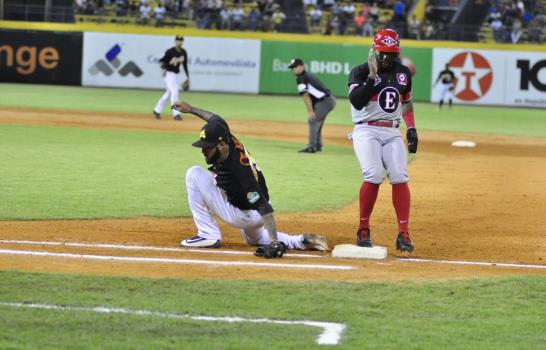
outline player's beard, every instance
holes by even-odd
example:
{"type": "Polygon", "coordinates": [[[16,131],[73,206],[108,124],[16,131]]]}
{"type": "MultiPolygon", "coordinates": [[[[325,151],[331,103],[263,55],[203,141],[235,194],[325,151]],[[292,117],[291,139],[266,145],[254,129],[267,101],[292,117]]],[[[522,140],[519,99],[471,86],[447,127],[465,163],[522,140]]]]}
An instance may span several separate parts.
{"type": "Polygon", "coordinates": [[[388,53],[380,52],[379,55],[379,66],[381,71],[387,71],[391,69],[394,65],[397,55],[394,53],[388,53]]]}
{"type": "Polygon", "coordinates": [[[211,165],[215,163],[220,157],[220,152],[218,148],[218,146],[216,146],[215,148],[214,146],[214,151],[207,157],[205,154],[206,163],[211,165]]]}

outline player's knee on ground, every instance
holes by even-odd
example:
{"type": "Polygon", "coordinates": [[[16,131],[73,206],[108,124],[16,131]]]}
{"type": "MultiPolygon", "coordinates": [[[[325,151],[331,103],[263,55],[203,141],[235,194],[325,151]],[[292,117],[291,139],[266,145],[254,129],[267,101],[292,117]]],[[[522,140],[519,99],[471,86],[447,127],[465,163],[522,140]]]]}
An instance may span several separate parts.
{"type": "Polygon", "coordinates": [[[382,168],[371,168],[363,171],[362,175],[365,182],[367,182],[375,184],[380,184],[383,182],[384,176],[384,169],[382,168]]]}

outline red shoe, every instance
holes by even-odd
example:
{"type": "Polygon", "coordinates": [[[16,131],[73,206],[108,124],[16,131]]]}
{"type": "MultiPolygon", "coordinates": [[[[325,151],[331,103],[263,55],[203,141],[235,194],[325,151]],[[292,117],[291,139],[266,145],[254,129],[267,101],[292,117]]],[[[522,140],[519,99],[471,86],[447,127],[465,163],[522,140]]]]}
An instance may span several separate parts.
{"type": "Polygon", "coordinates": [[[358,246],[363,247],[372,247],[373,245],[372,241],[371,240],[371,233],[369,229],[358,229],[357,232],[357,237],[356,241],[358,246]]]}

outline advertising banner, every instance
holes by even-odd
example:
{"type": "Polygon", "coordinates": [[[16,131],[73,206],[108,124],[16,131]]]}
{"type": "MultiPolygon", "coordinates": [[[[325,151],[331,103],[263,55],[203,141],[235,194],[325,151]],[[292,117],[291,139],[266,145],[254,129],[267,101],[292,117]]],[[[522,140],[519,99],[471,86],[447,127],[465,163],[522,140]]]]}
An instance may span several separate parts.
{"type": "MultiPolygon", "coordinates": [[[[314,74],[338,97],[346,97],[348,76],[353,67],[366,61],[370,47],[365,45],[300,43],[263,41],[262,46],[260,84],[260,93],[297,93],[295,78],[288,67],[290,60],[296,57],[300,58],[304,61],[307,71],[314,74]]],[[[430,85],[431,49],[423,48],[402,48],[401,61],[409,67],[413,74],[413,95],[415,100],[430,101],[430,85]]]]}
{"type": "MultiPolygon", "coordinates": [[[[162,77],[159,61],[167,49],[174,46],[174,36],[136,35],[130,34],[92,33],[85,33],[84,40],[82,71],[82,85],[142,88],[164,88],[165,84],[162,77]]],[[[258,93],[260,61],[259,63],[260,41],[251,40],[191,37],[185,37],[183,45],[188,54],[188,68],[191,80],[191,89],[195,91],[208,91],[258,93]]],[[[180,83],[186,78],[182,68],[179,77],[180,83]]]]}
{"type": "Polygon", "coordinates": [[[81,81],[82,33],[35,31],[22,31],[0,30],[0,81],[7,82],[45,84],[80,85],[81,81]]]}
{"type": "MultiPolygon", "coordinates": [[[[546,58],[544,53],[519,51],[468,50],[460,49],[435,49],[433,53],[433,68],[431,84],[435,82],[438,75],[445,67],[447,62],[457,79],[453,92],[454,102],[468,104],[522,106],[546,108],[546,58]]],[[[431,100],[435,102],[440,100],[440,88],[433,89],[431,100]]]]}

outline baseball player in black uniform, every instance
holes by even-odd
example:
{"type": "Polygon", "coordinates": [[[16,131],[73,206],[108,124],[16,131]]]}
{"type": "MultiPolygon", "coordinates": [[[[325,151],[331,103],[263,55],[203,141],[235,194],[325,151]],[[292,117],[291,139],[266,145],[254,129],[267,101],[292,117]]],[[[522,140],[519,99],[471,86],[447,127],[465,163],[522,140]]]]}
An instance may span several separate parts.
{"type": "MultiPolygon", "coordinates": [[[[180,85],[177,78],[180,71],[180,65],[182,65],[184,69],[187,78],[182,85],[183,90],[187,91],[190,85],[188,68],[187,65],[187,54],[186,50],[182,48],[184,37],[179,35],[175,37],[175,46],[167,50],[159,61],[161,63],[161,67],[166,85],[166,91],[157,103],[153,111],[153,115],[158,119],[160,119],[160,114],[168,100],[170,99],[170,106],[172,106],[178,99],[180,85]]],[[[182,120],[180,112],[172,108],[173,118],[176,120],[182,120]]]]}
{"type": "Polygon", "coordinates": [[[397,32],[391,29],[382,29],[374,36],[373,47],[368,54],[368,62],[354,67],[349,76],[349,96],[354,127],[352,137],[354,150],[360,165],[363,179],[359,194],[360,218],[357,233],[357,245],[364,247],[372,247],[370,224],[370,219],[378,194],[379,188],[383,181],[386,173],[392,186],[392,200],[396,214],[398,226],[398,235],[395,243],[398,250],[410,252],[415,248],[409,236],[410,192],[408,184],[409,178],[407,170],[407,153],[416,153],[418,140],[413,111],[411,71],[401,63],[398,57],[400,52],[400,42],[397,32]],[[406,125],[407,151],[399,129],[402,118],[406,125]]]}
{"type": "Polygon", "coordinates": [[[441,90],[441,95],[438,107],[439,111],[442,107],[444,102],[444,98],[447,98],[449,103],[449,108],[452,108],[453,91],[457,80],[455,76],[454,72],[449,69],[449,63],[446,62],[445,69],[440,72],[434,84],[435,88],[440,80],[442,81],[441,90]]]}
{"type": "Polygon", "coordinates": [[[193,237],[182,241],[181,246],[217,248],[221,246],[221,233],[214,215],[229,225],[239,228],[243,237],[249,245],[258,245],[255,255],[270,258],[281,257],[287,249],[314,250],[324,251],[328,249],[327,238],[313,234],[291,235],[277,231],[276,224],[265,179],[255,160],[238,139],[231,134],[228,124],[220,116],[192,106],[185,102],[176,102],[172,108],[184,113],[190,113],[208,122],[201,129],[199,140],[192,145],[200,148],[209,167],[208,171],[198,166],[189,167],[186,176],[186,182],[189,204],[198,233],[193,237]]]}
{"type": "Polygon", "coordinates": [[[317,78],[312,74],[306,71],[302,60],[298,58],[293,58],[289,66],[296,78],[298,93],[302,96],[308,112],[309,137],[309,141],[306,147],[298,152],[305,153],[314,153],[322,151],[322,129],[328,113],[333,110],[336,104],[336,100],[327,87],[317,78]]]}

